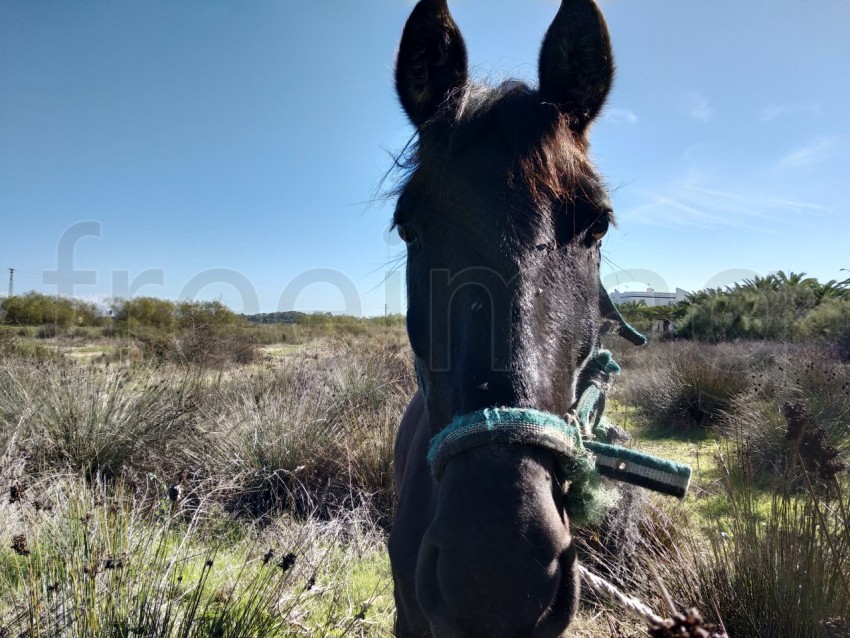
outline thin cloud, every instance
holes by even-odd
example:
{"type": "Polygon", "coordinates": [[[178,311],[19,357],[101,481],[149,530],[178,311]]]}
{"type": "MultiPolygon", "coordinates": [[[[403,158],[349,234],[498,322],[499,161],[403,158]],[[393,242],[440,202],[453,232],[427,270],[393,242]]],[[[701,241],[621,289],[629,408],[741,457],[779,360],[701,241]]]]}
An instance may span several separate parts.
{"type": "Polygon", "coordinates": [[[637,115],[631,110],[620,108],[610,108],[605,111],[603,118],[607,121],[609,121],[615,124],[622,124],[635,125],[638,121],[637,115]]]}
{"type": "Polygon", "coordinates": [[[777,164],[777,168],[781,170],[805,168],[822,161],[828,157],[831,153],[836,144],[836,140],[832,138],[821,138],[811,142],[807,145],[789,152],[781,158],[777,164]]]}
{"type": "Polygon", "coordinates": [[[697,92],[693,92],[687,96],[687,107],[689,116],[693,119],[703,122],[709,121],[714,117],[715,111],[706,97],[702,94],[697,92]]]}
{"type": "Polygon", "coordinates": [[[762,203],[762,207],[773,211],[778,210],[793,212],[828,213],[833,212],[831,208],[819,204],[791,199],[768,196],[761,194],[717,190],[705,188],[694,188],[694,193],[701,193],[710,198],[724,201],[726,210],[742,214],[748,214],[755,217],[772,218],[774,215],[764,215],[757,209],[753,209],[753,200],[757,198],[762,203]]]}
{"type": "Polygon", "coordinates": [[[816,117],[820,115],[821,107],[821,103],[804,103],[802,104],[771,104],[764,107],[760,112],[758,118],[764,124],[769,124],[778,119],[790,116],[800,115],[810,117],[816,117]]]}
{"type": "Polygon", "coordinates": [[[736,228],[765,233],[773,232],[771,222],[803,213],[808,215],[827,214],[835,212],[828,207],[815,203],[767,195],[759,191],[727,189],[706,186],[707,179],[701,174],[694,172],[657,190],[642,192],[644,202],[634,207],[618,210],[618,216],[622,219],[659,227],[687,227],[705,230],[721,228],[736,228]]]}

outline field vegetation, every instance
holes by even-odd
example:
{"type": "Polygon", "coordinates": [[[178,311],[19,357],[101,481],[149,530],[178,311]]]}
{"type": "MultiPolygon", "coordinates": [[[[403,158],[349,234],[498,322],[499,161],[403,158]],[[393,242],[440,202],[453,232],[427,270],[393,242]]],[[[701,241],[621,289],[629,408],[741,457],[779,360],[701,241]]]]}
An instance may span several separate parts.
{"type": "MultiPolygon", "coordinates": [[[[390,636],[394,610],[385,539],[393,511],[392,448],[396,428],[416,383],[401,317],[362,319],[291,313],[246,318],[216,303],[175,303],[152,299],[117,300],[107,312],[77,302],[32,294],[3,300],[0,351],[0,636],[79,637],[181,636],[390,636]]],[[[583,563],[667,616],[664,588],[678,610],[694,606],[734,637],[839,638],[850,636],[850,353],[850,303],[845,282],[822,285],[792,273],[692,297],[667,313],[638,306],[622,308],[631,321],[646,328],[669,315],[679,336],[655,334],[644,349],[606,338],[623,368],[608,404],[613,419],[633,435],[629,446],[690,463],[695,469],[691,494],[683,503],[622,486],[619,503],[600,524],[576,530],[583,563]]],[[[575,636],[646,637],[645,625],[586,592],[575,636]]]]}

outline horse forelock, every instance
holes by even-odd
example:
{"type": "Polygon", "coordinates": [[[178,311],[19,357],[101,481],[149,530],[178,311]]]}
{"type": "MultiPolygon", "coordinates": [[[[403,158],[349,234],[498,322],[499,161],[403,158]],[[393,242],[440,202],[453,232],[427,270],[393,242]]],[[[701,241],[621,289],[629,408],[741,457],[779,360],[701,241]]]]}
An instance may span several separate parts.
{"type": "Polygon", "coordinates": [[[397,196],[403,193],[414,173],[424,165],[439,167],[447,163],[451,154],[460,152],[488,135],[498,135],[516,161],[514,174],[518,188],[522,188],[535,203],[568,202],[581,192],[582,185],[598,182],[599,176],[588,156],[588,144],[585,136],[574,133],[572,118],[552,104],[545,102],[538,92],[522,82],[510,80],[496,86],[471,83],[457,89],[457,94],[446,100],[434,116],[420,129],[401,154],[396,157],[395,167],[401,171],[400,179],[391,194],[397,196]]]}

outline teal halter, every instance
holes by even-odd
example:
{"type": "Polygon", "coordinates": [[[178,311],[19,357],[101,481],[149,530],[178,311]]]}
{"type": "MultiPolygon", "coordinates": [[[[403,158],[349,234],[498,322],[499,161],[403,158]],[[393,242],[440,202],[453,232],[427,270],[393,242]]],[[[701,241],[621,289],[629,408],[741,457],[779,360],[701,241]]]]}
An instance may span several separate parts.
{"type": "Polygon", "coordinates": [[[568,476],[575,472],[575,467],[593,463],[597,472],[610,478],[681,498],[687,494],[691,473],[689,466],[620,446],[594,441],[584,441],[579,429],[553,414],[530,409],[510,408],[489,408],[471,414],[460,416],[432,439],[427,457],[435,480],[439,481],[449,460],[458,453],[483,445],[496,443],[540,446],[555,452],[561,460],[562,467],[568,476]]]}
{"type": "MultiPolygon", "coordinates": [[[[692,470],[686,465],[601,441],[610,439],[609,433],[616,427],[604,416],[605,396],[602,386],[606,386],[611,377],[620,373],[620,367],[613,359],[610,352],[597,346],[583,371],[593,379],[582,392],[568,421],[556,415],[531,409],[510,407],[490,408],[459,416],[432,438],[427,456],[434,480],[439,481],[449,460],[461,452],[486,444],[532,445],[548,449],[557,455],[566,479],[571,483],[566,499],[569,515],[577,520],[598,518],[615,499],[607,498],[600,480],[602,476],[680,498],[687,494],[692,470]]],[[[617,326],[618,335],[636,345],[643,345],[647,339],[623,319],[600,283],[600,303],[602,315],[617,326]]],[[[420,386],[424,392],[425,386],[417,361],[416,371],[420,386]]]]}
{"type": "MultiPolygon", "coordinates": [[[[591,382],[581,395],[569,422],[557,415],[526,408],[489,408],[457,417],[445,428],[432,438],[427,456],[434,480],[439,482],[449,460],[461,452],[486,444],[532,445],[548,449],[557,455],[563,472],[570,485],[566,498],[567,508],[571,517],[579,521],[597,519],[612,505],[614,500],[601,485],[600,476],[635,485],[668,495],[685,498],[692,473],[689,466],[620,446],[601,442],[596,438],[605,438],[613,426],[602,413],[604,409],[604,392],[595,384],[591,382]]],[[[607,350],[597,349],[588,365],[595,368],[607,381],[608,375],[618,374],[620,369],[607,350]]]]}
{"type": "MultiPolygon", "coordinates": [[[[558,455],[567,474],[573,473],[575,465],[595,464],[595,471],[604,476],[681,498],[686,495],[691,474],[689,466],[619,446],[593,440],[594,435],[603,434],[611,424],[593,409],[604,394],[592,383],[579,398],[574,425],[553,414],[525,408],[490,408],[457,417],[432,439],[427,457],[435,480],[440,480],[447,462],[458,453],[483,445],[493,443],[527,445],[534,445],[551,450],[558,455]],[[592,420],[601,423],[591,430],[592,420]]],[[[596,361],[605,359],[610,370],[617,365],[603,349],[596,354],[596,361]]]]}

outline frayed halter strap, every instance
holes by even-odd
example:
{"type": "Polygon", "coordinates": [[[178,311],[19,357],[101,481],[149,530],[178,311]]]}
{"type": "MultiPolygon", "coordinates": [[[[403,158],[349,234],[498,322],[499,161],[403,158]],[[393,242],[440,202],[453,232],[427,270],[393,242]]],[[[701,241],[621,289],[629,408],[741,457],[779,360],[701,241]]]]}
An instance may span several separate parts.
{"type": "Polygon", "coordinates": [[[459,417],[432,439],[428,454],[428,460],[434,478],[439,481],[449,460],[458,453],[483,445],[494,443],[541,446],[556,453],[568,478],[576,478],[576,472],[583,473],[590,469],[610,478],[681,498],[687,494],[691,471],[688,466],[619,446],[593,441],[582,441],[581,430],[555,415],[530,409],[510,408],[492,408],[459,417]]]}

